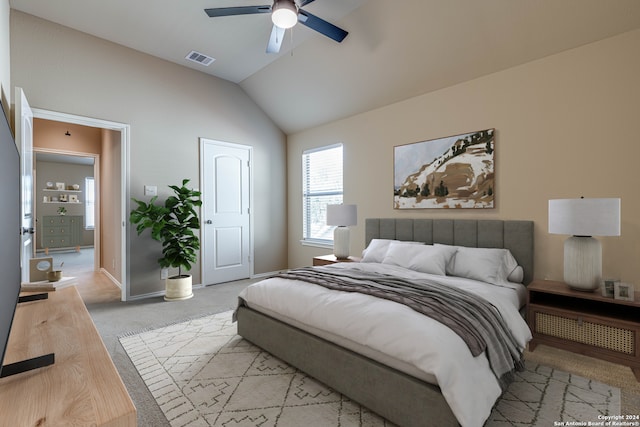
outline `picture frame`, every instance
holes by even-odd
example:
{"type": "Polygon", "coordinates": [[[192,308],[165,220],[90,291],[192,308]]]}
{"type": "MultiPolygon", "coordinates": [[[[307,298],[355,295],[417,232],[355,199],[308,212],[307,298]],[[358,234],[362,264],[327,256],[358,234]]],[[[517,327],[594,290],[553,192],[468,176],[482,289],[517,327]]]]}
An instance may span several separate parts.
{"type": "Polygon", "coordinates": [[[478,131],[402,145],[394,146],[394,209],[467,208],[479,208],[486,209],[495,207],[495,129],[491,128],[478,131]]]}
{"type": "Polygon", "coordinates": [[[63,182],[56,182],[56,190],[65,190],[65,183],[63,182]]]}
{"type": "Polygon", "coordinates": [[[59,199],[60,202],[66,202],[68,201],[67,194],[60,194],[59,199]]]}
{"type": "Polygon", "coordinates": [[[74,194],[70,195],[69,196],[69,203],[79,203],[78,198],[78,196],[74,194]]]}
{"type": "Polygon", "coordinates": [[[601,292],[603,297],[612,298],[614,298],[615,294],[615,283],[619,283],[620,281],[616,279],[604,279],[601,288],[601,292]]]}
{"type": "Polygon", "coordinates": [[[621,282],[616,282],[614,286],[614,298],[618,300],[634,301],[635,292],[635,288],[633,285],[621,282]]]}

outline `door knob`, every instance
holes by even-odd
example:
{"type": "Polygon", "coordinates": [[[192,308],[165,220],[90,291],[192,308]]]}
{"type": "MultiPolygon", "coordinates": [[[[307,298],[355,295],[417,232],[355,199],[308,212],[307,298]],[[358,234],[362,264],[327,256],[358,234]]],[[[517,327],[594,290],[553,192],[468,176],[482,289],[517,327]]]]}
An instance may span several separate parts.
{"type": "Polygon", "coordinates": [[[209,219],[208,221],[207,219],[205,223],[208,224],[212,224],[212,220],[209,219]]]}

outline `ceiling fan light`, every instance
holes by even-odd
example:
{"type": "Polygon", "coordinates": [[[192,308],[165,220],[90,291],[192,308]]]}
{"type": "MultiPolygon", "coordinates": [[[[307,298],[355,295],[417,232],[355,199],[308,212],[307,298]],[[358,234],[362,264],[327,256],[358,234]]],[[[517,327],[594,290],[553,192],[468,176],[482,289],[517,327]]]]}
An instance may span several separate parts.
{"type": "Polygon", "coordinates": [[[285,29],[292,28],[297,22],[298,9],[294,2],[290,0],[275,0],[272,9],[272,20],[273,24],[281,28],[285,29]]]}

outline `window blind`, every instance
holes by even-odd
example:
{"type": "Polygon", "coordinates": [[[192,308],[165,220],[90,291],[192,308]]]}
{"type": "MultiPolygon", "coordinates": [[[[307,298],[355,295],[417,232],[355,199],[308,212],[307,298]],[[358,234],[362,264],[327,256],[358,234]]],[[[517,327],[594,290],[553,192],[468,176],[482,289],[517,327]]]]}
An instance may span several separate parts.
{"type": "Polygon", "coordinates": [[[343,196],[343,149],[342,144],[337,144],[304,151],[302,156],[303,166],[303,240],[323,244],[332,244],[334,227],[326,225],[326,204],[342,204],[343,196]]]}
{"type": "Polygon", "coordinates": [[[93,177],[86,177],[85,180],[85,229],[93,229],[95,226],[95,183],[93,177]]]}

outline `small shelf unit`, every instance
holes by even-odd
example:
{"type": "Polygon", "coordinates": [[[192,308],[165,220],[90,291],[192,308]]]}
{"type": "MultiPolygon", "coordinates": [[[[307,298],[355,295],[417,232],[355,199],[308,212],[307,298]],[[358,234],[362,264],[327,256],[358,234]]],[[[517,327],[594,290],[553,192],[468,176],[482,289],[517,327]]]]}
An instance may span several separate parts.
{"type": "Polygon", "coordinates": [[[640,379],[640,293],[636,291],[634,301],[618,300],[601,296],[598,292],[583,292],[570,289],[565,283],[550,281],[534,281],[528,287],[528,304],[527,319],[534,338],[529,342],[529,350],[533,351],[539,343],[629,366],[639,382],[640,379]]]}
{"type": "MultiPolygon", "coordinates": [[[[66,193],[74,194],[83,193],[82,190],[58,189],[49,188],[45,188],[41,191],[51,193],[61,193],[68,194],[66,193]]],[[[82,204],[81,200],[71,201],[66,201],[54,200],[56,201],[51,200],[51,197],[47,196],[48,200],[41,202],[44,204],[82,204]]]]}

